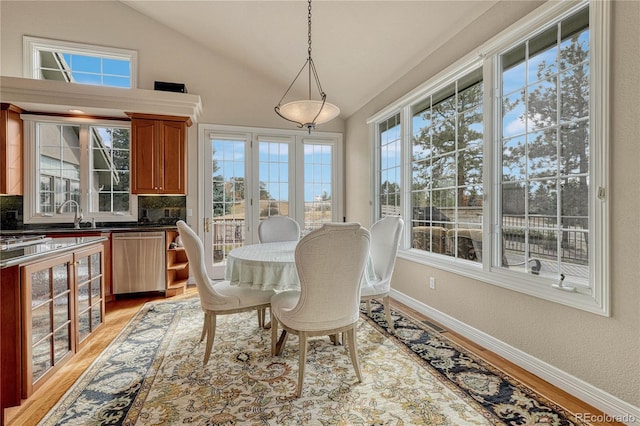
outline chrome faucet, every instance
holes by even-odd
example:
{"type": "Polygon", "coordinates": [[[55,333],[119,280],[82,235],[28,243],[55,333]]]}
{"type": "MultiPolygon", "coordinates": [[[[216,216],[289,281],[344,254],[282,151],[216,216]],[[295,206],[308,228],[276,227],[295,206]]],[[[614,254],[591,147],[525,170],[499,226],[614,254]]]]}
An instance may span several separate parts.
{"type": "Polygon", "coordinates": [[[75,200],[71,199],[69,199],[61,204],[56,211],[59,214],[63,213],[62,212],[62,208],[67,204],[71,203],[75,204],[76,208],[74,216],[74,228],[76,229],[80,229],[80,223],[82,223],[83,219],[82,209],[81,209],[79,205],[75,200]]]}

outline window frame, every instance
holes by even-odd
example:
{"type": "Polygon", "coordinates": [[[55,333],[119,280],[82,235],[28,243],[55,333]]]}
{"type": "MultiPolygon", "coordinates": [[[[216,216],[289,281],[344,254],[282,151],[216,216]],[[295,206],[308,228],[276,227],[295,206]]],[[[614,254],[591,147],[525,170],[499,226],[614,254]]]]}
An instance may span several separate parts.
{"type": "Polygon", "coordinates": [[[75,213],[38,213],[38,207],[40,192],[39,187],[40,177],[39,150],[37,144],[37,123],[47,123],[57,125],[77,125],[80,129],[80,207],[83,211],[85,222],[94,219],[100,222],[138,222],[138,196],[129,192],[129,212],[90,212],[91,202],[89,195],[89,186],[91,179],[91,166],[90,159],[91,141],[89,129],[93,127],[123,127],[130,128],[130,122],[122,120],[106,120],[76,117],[58,117],[42,115],[21,114],[24,124],[26,166],[24,172],[25,193],[24,198],[24,224],[56,224],[73,221],[75,213]]]}
{"type": "MultiPolygon", "coordinates": [[[[137,88],[137,52],[134,50],[72,42],[28,36],[23,36],[23,77],[38,80],[42,80],[39,76],[39,53],[41,50],[52,51],[62,51],[74,53],[82,55],[95,56],[105,59],[129,60],[130,64],[130,85],[129,89],[137,88]]],[[[128,89],[125,87],[106,85],[96,85],[103,87],[119,88],[128,89]]],[[[83,83],[72,83],[76,84],[88,85],[83,83]]]]}
{"type": "Polygon", "coordinates": [[[380,163],[378,125],[396,114],[401,113],[402,161],[401,207],[404,218],[411,218],[411,185],[412,143],[412,109],[414,105],[479,66],[483,68],[484,96],[483,186],[484,190],[483,230],[483,247],[490,249],[491,256],[483,256],[482,263],[475,263],[410,248],[412,226],[405,227],[399,257],[487,283],[604,316],[610,316],[609,261],[609,204],[607,199],[609,147],[609,68],[610,2],[582,0],[578,2],[552,2],[546,3],[452,65],[367,120],[372,138],[372,179],[374,183],[372,214],[373,221],[379,219],[379,173],[380,163]],[[590,185],[589,228],[593,232],[591,240],[605,242],[589,247],[590,286],[572,291],[564,291],[553,286],[558,280],[509,270],[494,265],[499,265],[500,242],[497,236],[497,225],[501,215],[499,208],[499,179],[500,165],[496,137],[500,134],[497,126],[501,126],[498,101],[502,96],[498,92],[500,73],[498,66],[499,55],[548,28],[555,23],[589,6],[590,56],[590,157],[591,169],[589,173],[590,185]]]}

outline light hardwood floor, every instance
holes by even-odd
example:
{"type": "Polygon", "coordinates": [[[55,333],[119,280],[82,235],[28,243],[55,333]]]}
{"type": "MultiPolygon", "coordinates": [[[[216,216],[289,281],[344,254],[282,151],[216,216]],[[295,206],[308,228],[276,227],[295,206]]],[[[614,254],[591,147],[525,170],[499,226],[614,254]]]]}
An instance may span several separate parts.
{"type": "MultiPolygon", "coordinates": [[[[26,426],[35,425],[46,414],[82,373],[127,324],[145,302],[163,297],[144,297],[119,300],[107,303],[107,310],[105,322],[84,348],[53,377],[20,406],[10,408],[5,411],[7,425],[26,426]]],[[[588,413],[598,416],[601,412],[495,354],[450,331],[445,331],[444,335],[546,397],[569,411],[576,413],[588,413]]],[[[427,320],[438,325],[429,318],[396,301],[392,301],[392,306],[420,320],[427,320]]],[[[175,296],[174,299],[197,296],[196,287],[189,287],[184,295],[175,296]]],[[[595,426],[622,425],[622,423],[601,423],[591,423],[595,426]]]]}

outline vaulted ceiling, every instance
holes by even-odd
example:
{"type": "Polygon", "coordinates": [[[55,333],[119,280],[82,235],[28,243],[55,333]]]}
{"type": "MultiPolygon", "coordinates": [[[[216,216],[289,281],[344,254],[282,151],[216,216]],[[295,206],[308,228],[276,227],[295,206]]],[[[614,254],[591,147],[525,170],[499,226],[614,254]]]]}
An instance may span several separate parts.
{"type": "MultiPolygon", "coordinates": [[[[315,0],[312,4],[312,54],[324,90],[327,94],[328,100],[341,108],[342,117],[347,118],[374,97],[498,2],[498,0],[416,0],[358,1],[315,0]]],[[[303,0],[279,1],[159,1],[121,0],[124,4],[182,34],[218,54],[226,56],[274,81],[284,92],[307,59],[307,2],[303,0]]]]}

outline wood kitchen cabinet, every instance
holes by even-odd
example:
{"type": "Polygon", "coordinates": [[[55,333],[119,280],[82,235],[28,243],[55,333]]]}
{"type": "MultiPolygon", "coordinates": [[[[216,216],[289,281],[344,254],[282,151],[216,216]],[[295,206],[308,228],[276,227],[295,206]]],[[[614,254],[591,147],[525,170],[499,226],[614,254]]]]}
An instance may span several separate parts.
{"type": "Polygon", "coordinates": [[[73,276],[73,254],[67,254],[21,268],[22,270],[22,397],[27,398],[55,371],[74,355],[75,349],[75,316],[73,276]]]}
{"type": "Polygon", "coordinates": [[[22,267],[21,301],[22,305],[22,397],[27,398],[84,345],[89,337],[104,321],[105,310],[103,273],[104,269],[103,244],[97,244],[70,253],[58,256],[22,267]]]}
{"type": "Polygon", "coordinates": [[[192,124],[189,117],[163,116],[144,114],[129,113],[132,131],[131,140],[131,160],[132,164],[131,181],[131,192],[135,194],[159,194],[186,195],[186,164],[187,128],[192,124]]]}
{"type": "Polygon", "coordinates": [[[2,103],[0,107],[1,109],[0,124],[0,194],[15,195],[23,195],[23,123],[20,117],[21,110],[13,105],[2,103]]]}
{"type": "Polygon", "coordinates": [[[20,380],[21,368],[21,362],[20,351],[15,349],[21,342],[20,315],[20,286],[15,284],[20,281],[20,266],[14,266],[9,268],[5,268],[0,271],[0,348],[0,424],[4,424],[4,408],[19,405],[21,400],[20,380]]]}
{"type": "Polygon", "coordinates": [[[76,299],[76,342],[80,350],[89,336],[104,322],[105,312],[104,259],[103,246],[94,246],[74,253],[75,277],[76,299]]]}

